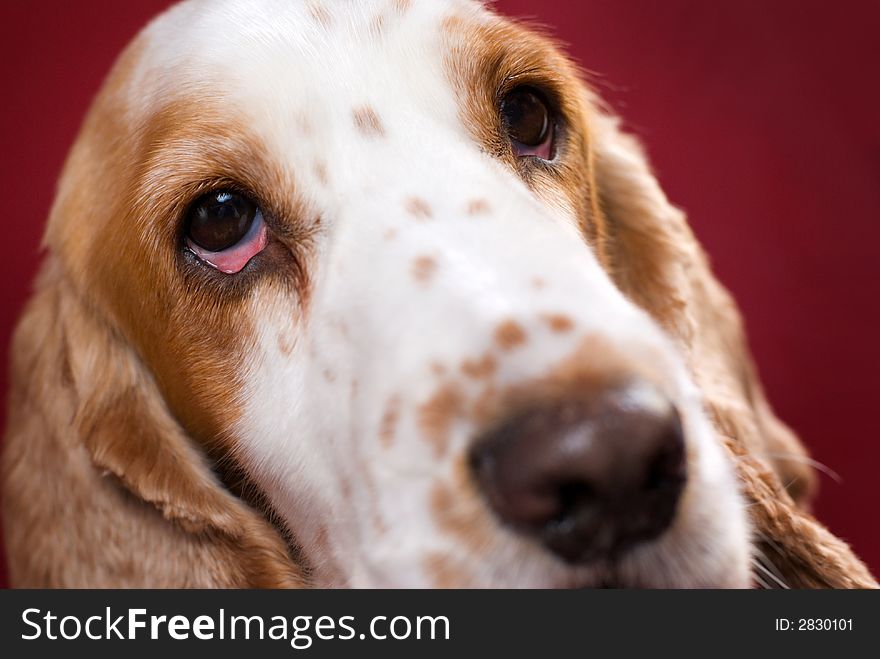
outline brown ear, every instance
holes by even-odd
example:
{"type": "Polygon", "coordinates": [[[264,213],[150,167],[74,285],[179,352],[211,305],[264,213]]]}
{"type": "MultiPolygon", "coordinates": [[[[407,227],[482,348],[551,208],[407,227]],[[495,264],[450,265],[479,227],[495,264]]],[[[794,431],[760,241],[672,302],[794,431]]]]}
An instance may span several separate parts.
{"type": "Polygon", "coordinates": [[[3,514],[11,583],[27,587],[163,587],[182,586],[219,587],[296,587],[302,578],[278,532],[261,516],[223,488],[206,461],[167,410],[152,381],[131,349],[111,331],[68,285],[58,263],[50,259],[14,339],[10,414],[5,443],[3,471],[3,514]]]}
{"type": "Polygon", "coordinates": [[[712,274],[705,255],[690,230],[683,213],[669,203],[656,180],[637,141],[620,130],[618,119],[597,111],[590,129],[594,163],[593,184],[598,196],[599,226],[597,249],[619,287],[631,299],[650,313],[678,341],[698,386],[704,394],[706,408],[734,458],[741,478],[762,553],[758,560],[770,561],[790,586],[876,587],[876,582],[848,546],[821,526],[805,509],[816,484],[805,451],[795,435],[775,416],[764,394],[750,357],[740,317],[732,298],[712,274]]]}

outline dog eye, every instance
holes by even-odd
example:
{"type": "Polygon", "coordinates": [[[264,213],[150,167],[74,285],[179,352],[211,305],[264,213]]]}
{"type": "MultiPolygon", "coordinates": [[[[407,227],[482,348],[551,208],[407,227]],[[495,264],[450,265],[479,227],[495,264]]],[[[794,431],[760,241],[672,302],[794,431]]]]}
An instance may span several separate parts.
{"type": "Polygon", "coordinates": [[[196,200],[189,209],[186,224],[186,246],[204,262],[222,272],[229,274],[239,272],[257,254],[265,248],[267,240],[266,228],[260,208],[248,198],[238,193],[222,190],[209,193],[196,200]]]}
{"type": "Polygon", "coordinates": [[[517,156],[533,156],[548,160],[552,158],[554,131],[554,123],[552,113],[546,102],[537,91],[524,87],[515,89],[504,98],[501,105],[501,114],[503,125],[512,143],[517,156]]]}

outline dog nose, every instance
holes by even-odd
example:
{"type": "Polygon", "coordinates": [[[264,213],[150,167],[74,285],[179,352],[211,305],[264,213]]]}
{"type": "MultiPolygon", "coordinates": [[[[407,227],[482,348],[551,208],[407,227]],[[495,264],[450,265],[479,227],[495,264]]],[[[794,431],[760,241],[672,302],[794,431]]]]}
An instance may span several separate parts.
{"type": "Polygon", "coordinates": [[[639,543],[658,537],[672,522],[686,478],[685,444],[679,414],[671,402],[650,384],[639,382],[602,391],[589,397],[526,405],[477,441],[470,454],[472,470],[491,507],[504,523],[530,535],[568,563],[581,563],[615,557],[639,543]]]}

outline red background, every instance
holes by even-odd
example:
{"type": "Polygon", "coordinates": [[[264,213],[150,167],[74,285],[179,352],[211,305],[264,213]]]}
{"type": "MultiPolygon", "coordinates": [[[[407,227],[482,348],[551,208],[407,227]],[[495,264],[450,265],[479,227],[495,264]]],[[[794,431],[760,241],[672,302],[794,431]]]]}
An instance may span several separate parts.
{"type": "MultiPolygon", "coordinates": [[[[880,536],[876,524],[879,443],[875,424],[880,366],[878,293],[880,289],[880,51],[880,4],[871,0],[836,3],[784,0],[547,1],[501,0],[496,4],[502,12],[538,18],[570,45],[570,50],[595,76],[602,92],[646,143],[662,183],[672,200],[686,209],[722,280],[733,290],[747,319],[752,346],[771,399],[781,416],[801,434],[817,459],[841,475],[840,484],[824,476],[816,513],[837,533],[847,539],[876,572],[880,572],[880,536]]],[[[118,52],[148,18],[169,3],[165,0],[95,0],[23,2],[4,0],[0,10],[3,95],[0,111],[3,150],[0,177],[6,188],[1,223],[5,238],[0,265],[0,393],[6,394],[9,333],[26,299],[38,261],[38,244],[60,167],[89,101],[118,52]]]]}

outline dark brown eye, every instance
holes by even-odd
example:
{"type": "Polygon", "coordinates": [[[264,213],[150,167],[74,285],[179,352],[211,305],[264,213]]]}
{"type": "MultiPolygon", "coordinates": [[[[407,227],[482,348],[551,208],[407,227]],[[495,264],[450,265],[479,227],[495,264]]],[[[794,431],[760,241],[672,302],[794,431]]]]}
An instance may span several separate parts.
{"type": "Polygon", "coordinates": [[[202,196],[190,208],[188,221],[187,236],[195,245],[211,252],[220,252],[234,246],[246,236],[258,213],[258,207],[244,196],[229,191],[217,191],[202,196]]]}
{"type": "Polygon", "coordinates": [[[260,208],[248,198],[238,193],[220,190],[206,194],[195,201],[188,211],[185,241],[186,247],[208,265],[226,274],[233,274],[242,270],[250,260],[264,250],[268,243],[268,233],[260,208]]]}
{"type": "Polygon", "coordinates": [[[553,137],[553,116],[546,102],[537,91],[527,87],[513,89],[503,100],[501,106],[502,123],[514,147],[515,152],[520,156],[536,156],[548,160],[552,157],[553,137]]]}

